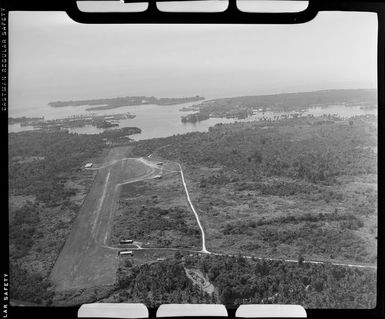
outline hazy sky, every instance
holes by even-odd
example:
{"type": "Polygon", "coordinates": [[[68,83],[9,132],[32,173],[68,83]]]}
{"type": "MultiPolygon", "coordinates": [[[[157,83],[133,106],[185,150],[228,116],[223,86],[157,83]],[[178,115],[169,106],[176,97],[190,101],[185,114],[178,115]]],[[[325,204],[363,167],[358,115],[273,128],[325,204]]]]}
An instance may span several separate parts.
{"type": "Polygon", "coordinates": [[[370,13],[343,13],[339,12],[321,13],[310,23],[295,25],[87,25],[74,22],[63,12],[11,12],[10,17],[10,107],[25,107],[56,100],[110,97],[132,95],[179,96],[202,95],[208,97],[278,93],[340,88],[375,88],[377,84],[376,68],[377,50],[377,16],[370,13]]]}

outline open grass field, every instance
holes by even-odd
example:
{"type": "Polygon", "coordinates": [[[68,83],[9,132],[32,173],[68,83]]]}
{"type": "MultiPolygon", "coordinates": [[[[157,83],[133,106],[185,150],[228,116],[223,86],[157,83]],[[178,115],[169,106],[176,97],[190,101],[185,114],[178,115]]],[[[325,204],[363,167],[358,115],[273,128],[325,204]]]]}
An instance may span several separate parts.
{"type": "MultiPolygon", "coordinates": [[[[92,161],[94,166],[86,171],[77,166],[67,175],[59,173],[54,183],[63,187],[52,189],[41,182],[31,183],[22,193],[16,186],[10,198],[11,251],[19,266],[17,276],[21,293],[25,282],[34,287],[36,276],[26,277],[25,265],[35,274],[49,277],[55,288],[54,305],[67,305],[100,300],[119,302],[145,302],[151,305],[167,302],[244,302],[244,298],[258,302],[272,301],[282,303],[308,299],[308,305],[320,307],[318,297],[343,288],[341,299],[345,307],[373,305],[375,298],[375,278],[377,254],[377,162],[376,119],[358,118],[351,120],[302,118],[262,123],[238,123],[216,126],[207,133],[195,133],[133,143],[128,147],[110,148],[100,159],[83,156],[81,162],[92,161]],[[133,251],[133,256],[118,256],[118,251],[125,248],[133,251]],[[119,239],[134,239],[133,245],[119,245],[119,239]],[[251,257],[290,259],[290,262],[258,259],[251,257]],[[290,290],[294,281],[299,289],[294,295],[290,290]],[[29,195],[34,186],[42,191],[29,195]],[[202,223],[204,232],[200,232],[197,221],[202,223]],[[278,285],[284,275],[288,282],[278,285]],[[206,291],[199,288],[209,286],[209,282],[213,285],[206,291]],[[181,167],[186,185],[185,190],[182,180],[181,167]],[[289,299],[298,292],[299,299],[289,299]],[[288,268],[294,275],[286,277],[288,268]],[[324,273],[324,279],[319,279],[319,272],[324,273]],[[186,200],[188,191],[192,204],[186,200]],[[46,196],[49,190],[56,196],[46,196]],[[208,251],[201,249],[205,242],[208,251]],[[185,273],[188,268],[194,273],[185,273]]],[[[51,300],[52,288],[39,278],[40,285],[37,299],[22,293],[15,299],[35,301],[51,300]]],[[[37,165],[41,160],[16,164],[15,167],[37,165]]],[[[24,186],[21,172],[17,171],[17,187],[24,186]]],[[[53,166],[60,169],[61,163],[53,166]]]]}
{"type": "Polygon", "coordinates": [[[117,244],[121,238],[133,239],[143,247],[150,247],[199,249],[201,239],[199,229],[194,216],[188,204],[182,183],[178,165],[171,163],[164,163],[159,179],[150,179],[128,184],[122,186],[120,194],[119,204],[119,208],[115,216],[111,240],[112,244],[117,244]]]}
{"type": "Polygon", "coordinates": [[[9,133],[9,217],[10,279],[12,283],[10,298],[22,301],[27,301],[40,305],[52,305],[53,287],[48,278],[72,227],[81,206],[93,182],[96,172],[82,169],[84,161],[96,161],[103,153],[104,142],[99,137],[74,135],[64,131],[56,132],[35,131],[31,132],[9,133]]]}
{"type": "MultiPolygon", "coordinates": [[[[317,260],[327,260],[333,262],[347,262],[376,264],[377,215],[373,212],[360,212],[359,207],[371,200],[373,195],[376,191],[375,175],[371,183],[362,183],[363,177],[356,177],[355,181],[336,186],[321,187],[313,192],[281,196],[271,194],[268,189],[250,189],[244,190],[235,183],[229,183],[220,187],[206,187],[202,190],[194,180],[195,171],[186,177],[190,180],[189,190],[191,188],[192,199],[196,205],[205,229],[207,238],[207,244],[209,251],[235,254],[242,254],[276,258],[297,259],[300,254],[306,259],[317,260]],[[360,192],[356,189],[360,184],[360,192]]],[[[289,184],[294,181],[282,179],[266,179],[263,185],[289,184]]],[[[201,169],[199,175],[204,174],[201,169]]]]}
{"type": "Polygon", "coordinates": [[[98,170],[92,188],[85,199],[76,219],[71,232],[55,264],[50,277],[58,291],[86,288],[96,286],[110,285],[114,283],[118,260],[117,249],[108,246],[112,218],[119,194],[119,184],[150,177],[156,174],[157,170],[135,159],[126,159],[128,148],[122,147],[112,150],[98,170]]]}
{"type": "Polygon", "coordinates": [[[345,120],[334,117],[315,118],[308,117],[267,122],[238,123],[214,126],[208,133],[193,133],[185,136],[139,142],[134,152],[157,152],[158,156],[180,162],[183,166],[188,190],[205,230],[207,249],[212,252],[251,255],[261,257],[281,258],[298,260],[301,255],[304,259],[341,263],[377,265],[377,120],[375,116],[356,117],[345,120]],[[156,144],[164,145],[157,149],[156,144]]]}

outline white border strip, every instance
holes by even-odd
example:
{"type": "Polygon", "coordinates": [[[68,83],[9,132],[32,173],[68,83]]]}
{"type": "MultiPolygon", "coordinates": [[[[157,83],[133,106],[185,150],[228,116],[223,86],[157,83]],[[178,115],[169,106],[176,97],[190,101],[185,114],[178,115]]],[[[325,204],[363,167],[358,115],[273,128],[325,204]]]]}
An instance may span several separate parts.
{"type": "Polygon", "coordinates": [[[78,313],[78,318],[148,318],[149,316],[148,309],[144,304],[140,303],[95,303],[91,304],[84,304],[79,308],[78,313]]]}
{"type": "Polygon", "coordinates": [[[287,0],[284,1],[280,0],[271,0],[267,1],[263,0],[237,0],[236,3],[239,10],[243,12],[248,12],[271,13],[281,13],[300,12],[305,11],[309,4],[309,1],[287,0]]]}
{"type": "Polygon", "coordinates": [[[162,304],[158,309],[156,315],[157,318],[168,317],[213,317],[211,316],[220,317],[228,317],[227,311],[224,305],[214,304],[162,304]]]}
{"type": "Polygon", "coordinates": [[[228,7],[228,0],[212,0],[206,1],[208,0],[194,1],[173,1],[171,0],[167,2],[157,2],[156,5],[159,10],[163,12],[221,12],[225,11],[228,7]]]}
{"type": "Polygon", "coordinates": [[[241,305],[236,311],[235,317],[238,318],[274,318],[278,317],[285,318],[308,318],[305,310],[302,306],[298,305],[271,305],[251,304],[249,305],[241,305]]]}
{"type": "Polygon", "coordinates": [[[80,11],[85,12],[141,12],[145,11],[148,7],[148,3],[144,2],[145,3],[121,3],[123,2],[118,0],[116,1],[110,1],[93,0],[89,1],[76,1],[77,6],[80,11]]]}

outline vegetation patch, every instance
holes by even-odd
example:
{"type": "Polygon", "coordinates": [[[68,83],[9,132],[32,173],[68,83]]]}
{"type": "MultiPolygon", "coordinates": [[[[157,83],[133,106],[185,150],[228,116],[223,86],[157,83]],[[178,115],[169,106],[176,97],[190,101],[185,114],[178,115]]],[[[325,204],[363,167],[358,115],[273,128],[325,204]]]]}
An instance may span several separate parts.
{"type": "Polygon", "coordinates": [[[103,300],[105,302],[140,302],[144,303],[149,307],[155,307],[165,303],[210,303],[212,297],[194,284],[187,276],[182,262],[178,259],[171,258],[164,261],[147,264],[140,266],[133,266],[129,263],[122,265],[118,270],[116,290],[110,297],[103,300]]]}
{"type": "Polygon", "coordinates": [[[121,190],[119,204],[120,202],[119,210],[114,219],[112,235],[111,239],[113,244],[118,244],[120,239],[127,238],[140,242],[145,247],[182,248],[197,249],[200,245],[201,239],[201,235],[193,213],[188,205],[179,173],[175,172],[168,172],[164,169],[161,179],[157,179],[138,182],[123,185],[121,190]]]}
{"type": "Polygon", "coordinates": [[[207,133],[192,133],[173,137],[136,142],[134,152],[144,154],[155,152],[165,158],[181,162],[192,201],[199,215],[206,233],[207,247],[211,252],[233,253],[295,259],[301,252],[306,258],[355,263],[376,263],[377,201],[376,175],[377,155],[370,146],[377,145],[376,117],[361,116],[345,120],[324,121],[310,117],[272,121],[267,128],[263,121],[220,125],[213,126],[207,133]]]}
{"type": "Polygon", "coordinates": [[[130,262],[122,262],[118,271],[118,279],[114,289],[110,296],[98,301],[107,302],[143,302],[150,307],[155,307],[167,303],[222,303],[229,307],[235,307],[241,304],[300,304],[307,308],[367,309],[375,307],[376,301],[376,271],[368,269],[361,269],[337,266],[326,264],[291,263],[261,259],[247,259],[240,256],[220,256],[192,254],[185,253],[176,255],[165,260],[138,266],[134,265],[130,262]],[[209,282],[215,286],[215,290],[209,293],[201,286],[209,282]],[[200,286],[193,281],[198,280],[205,279],[200,286]],[[189,276],[184,270],[195,269],[189,276]],[[190,275],[194,275],[195,279],[191,280],[190,275]]]}
{"type": "Polygon", "coordinates": [[[53,290],[48,280],[48,276],[65,241],[71,229],[72,223],[93,180],[94,173],[90,171],[85,171],[81,169],[85,161],[100,155],[105,145],[101,137],[95,136],[71,134],[64,131],[32,131],[32,132],[9,133],[9,190],[10,196],[9,217],[10,263],[10,280],[12,284],[10,295],[12,299],[44,305],[50,305],[54,297],[53,290]]]}
{"type": "Polygon", "coordinates": [[[198,258],[186,258],[185,264],[198,266],[208,277],[211,282],[217,287],[220,301],[224,304],[231,306],[247,303],[258,304],[262,303],[277,304],[300,304],[307,308],[373,308],[376,303],[376,272],[372,270],[353,269],[348,267],[342,267],[325,264],[288,263],[280,261],[258,260],[248,260],[242,257],[209,256],[198,258]]]}

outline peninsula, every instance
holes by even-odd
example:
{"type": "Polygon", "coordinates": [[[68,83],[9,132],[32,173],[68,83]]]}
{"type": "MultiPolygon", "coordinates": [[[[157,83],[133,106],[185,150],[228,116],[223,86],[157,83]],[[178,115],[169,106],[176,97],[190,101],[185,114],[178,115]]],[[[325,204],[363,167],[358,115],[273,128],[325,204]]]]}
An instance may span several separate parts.
{"type": "Polygon", "coordinates": [[[377,106],[377,91],[374,89],[359,89],[343,90],[325,90],[310,92],[286,93],[269,95],[249,96],[244,96],[207,100],[201,103],[182,108],[181,110],[186,112],[195,111],[196,113],[181,117],[181,122],[192,122],[192,123],[210,118],[222,118],[245,119],[257,112],[264,112],[268,111],[275,112],[301,112],[313,107],[326,107],[330,105],[342,104],[346,106],[359,106],[366,109],[375,109],[377,106]]]}
{"type": "Polygon", "coordinates": [[[199,101],[204,100],[204,97],[196,96],[192,97],[170,98],[157,98],[153,96],[149,97],[143,96],[131,96],[111,98],[97,99],[88,100],[62,101],[52,102],[48,103],[49,106],[54,107],[81,106],[88,105],[92,107],[86,109],[87,111],[91,111],[112,109],[125,106],[143,105],[147,104],[164,105],[172,105],[199,101]]]}

